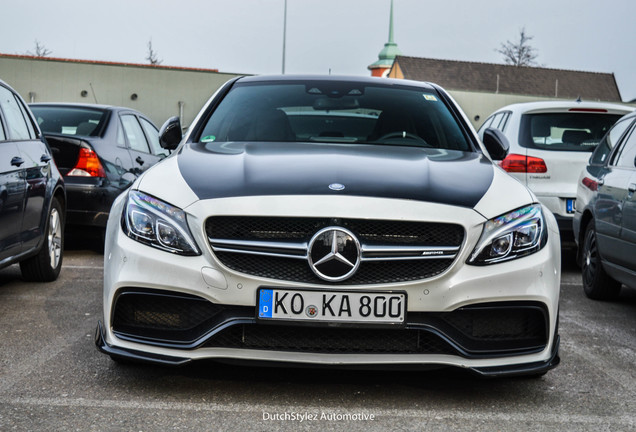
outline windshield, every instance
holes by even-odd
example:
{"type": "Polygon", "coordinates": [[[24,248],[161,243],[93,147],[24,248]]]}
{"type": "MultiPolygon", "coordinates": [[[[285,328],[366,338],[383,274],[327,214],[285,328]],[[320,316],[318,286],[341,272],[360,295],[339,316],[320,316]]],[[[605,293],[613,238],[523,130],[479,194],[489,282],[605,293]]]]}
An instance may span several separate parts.
{"type": "Polygon", "coordinates": [[[238,83],[221,102],[208,120],[199,138],[200,142],[224,142],[233,141],[369,143],[383,145],[401,145],[470,151],[471,147],[457,121],[436,93],[425,89],[328,81],[314,81],[302,83],[238,83]]]}
{"type": "Polygon", "coordinates": [[[31,105],[30,107],[41,129],[45,133],[51,133],[75,136],[97,136],[101,134],[103,123],[106,117],[106,111],[97,109],[78,107],[67,107],[35,106],[31,105]]]}
{"type": "Polygon", "coordinates": [[[547,150],[589,152],[593,151],[606,133],[622,115],[594,113],[575,112],[573,113],[555,113],[527,114],[522,116],[520,132],[520,143],[523,147],[547,150]]]}

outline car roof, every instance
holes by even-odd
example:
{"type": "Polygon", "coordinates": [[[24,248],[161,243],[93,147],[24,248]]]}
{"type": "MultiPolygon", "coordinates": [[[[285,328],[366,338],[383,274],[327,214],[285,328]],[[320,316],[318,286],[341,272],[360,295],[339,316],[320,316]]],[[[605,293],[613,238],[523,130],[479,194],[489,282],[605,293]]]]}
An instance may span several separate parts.
{"type": "Polygon", "coordinates": [[[29,107],[62,107],[81,108],[94,109],[114,111],[129,111],[138,113],[142,114],[135,109],[127,107],[108,105],[99,104],[81,103],[59,102],[40,102],[36,103],[29,103],[29,107]]]}
{"type": "Polygon", "coordinates": [[[627,105],[615,103],[588,101],[575,101],[562,100],[558,101],[541,101],[518,103],[505,106],[494,112],[509,111],[520,113],[541,112],[563,112],[583,110],[605,110],[611,114],[626,114],[634,111],[635,107],[627,105]]]}
{"type": "Polygon", "coordinates": [[[245,76],[240,78],[239,82],[253,83],[260,82],[306,82],[310,81],[343,82],[377,85],[392,86],[407,86],[423,88],[429,90],[433,90],[436,86],[432,83],[417,81],[379,77],[339,75],[258,75],[254,76],[245,76]]]}
{"type": "Polygon", "coordinates": [[[630,113],[626,114],[623,118],[632,118],[636,117],[636,110],[635,110],[630,113]]]}

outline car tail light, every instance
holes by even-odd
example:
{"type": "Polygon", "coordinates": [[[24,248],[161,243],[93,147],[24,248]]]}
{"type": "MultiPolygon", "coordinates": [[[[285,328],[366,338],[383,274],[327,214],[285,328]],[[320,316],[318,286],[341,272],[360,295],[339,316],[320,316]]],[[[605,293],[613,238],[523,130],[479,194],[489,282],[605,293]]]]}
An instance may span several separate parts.
{"type": "Polygon", "coordinates": [[[97,155],[92,149],[86,148],[80,148],[78,159],[74,168],[70,170],[67,176],[92,177],[106,177],[105,171],[97,155]]]}
{"type": "Polygon", "coordinates": [[[582,180],[582,184],[590,190],[595,192],[596,191],[598,190],[598,182],[594,180],[587,177],[584,177],[582,180]]]}
{"type": "Polygon", "coordinates": [[[530,173],[543,173],[547,172],[547,167],[543,159],[539,158],[516,154],[510,154],[498,164],[507,172],[530,173]]]}

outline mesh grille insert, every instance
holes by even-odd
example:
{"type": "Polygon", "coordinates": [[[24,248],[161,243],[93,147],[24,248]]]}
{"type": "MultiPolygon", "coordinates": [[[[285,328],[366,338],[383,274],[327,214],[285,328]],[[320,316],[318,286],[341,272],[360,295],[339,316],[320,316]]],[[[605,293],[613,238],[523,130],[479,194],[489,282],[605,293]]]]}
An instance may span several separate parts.
{"type": "MultiPolygon", "coordinates": [[[[345,228],[353,233],[361,243],[370,246],[391,246],[460,247],[464,237],[464,228],[456,224],[400,221],[348,219],[255,217],[238,217],[221,216],[207,218],[206,231],[209,238],[221,241],[228,240],[270,242],[285,242],[308,243],[318,231],[329,226],[336,226],[345,228]]],[[[319,284],[330,284],[314,275],[306,260],[244,253],[233,251],[216,251],[215,255],[224,265],[237,272],[270,279],[319,284]]],[[[356,273],[350,278],[338,283],[343,285],[395,283],[426,279],[440,274],[452,264],[453,258],[442,258],[435,259],[364,261],[356,273]]]]}

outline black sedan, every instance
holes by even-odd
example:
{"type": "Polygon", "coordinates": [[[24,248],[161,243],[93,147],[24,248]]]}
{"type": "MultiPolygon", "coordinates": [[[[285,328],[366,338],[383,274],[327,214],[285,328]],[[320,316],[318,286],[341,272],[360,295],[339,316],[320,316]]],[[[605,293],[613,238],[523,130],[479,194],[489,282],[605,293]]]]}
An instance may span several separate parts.
{"type": "Polygon", "coordinates": [[[618,121],[599,144],[579,178],[577,194],[577,207],[574,219],[575,238],[579,247],[578,257],[582,267],[583,285],[586,295],[594,299],[604,300],[616,298],[619,294],[622,284],[636,288],[636,111],[618,121]]]}
{"type": "Polygon", "coordinates": [[[52,150],[54,159],[65,179],[68,197],[68,225],[97,227],[101,229],[105,227],[111,205],[117,195],[130,186],[137,176],[166,156],[168,152],[159,146],[157,128],[145,115],[128,108],[111,106],[51,103],[30,104],[30,107],[52,150]]]}
{"type": "Polygon", "coordinates": [[[44,140],[35,120],[23,100],[7,84],[0,80],[0,269],[19,262],[23,278],[32,281],[51,281],[56,279],[62,267],[63,249],[63,231],[65,216],[65,200],[64,182],[52,158],[51,151],[44,140]]]}

